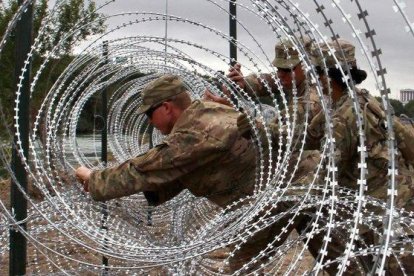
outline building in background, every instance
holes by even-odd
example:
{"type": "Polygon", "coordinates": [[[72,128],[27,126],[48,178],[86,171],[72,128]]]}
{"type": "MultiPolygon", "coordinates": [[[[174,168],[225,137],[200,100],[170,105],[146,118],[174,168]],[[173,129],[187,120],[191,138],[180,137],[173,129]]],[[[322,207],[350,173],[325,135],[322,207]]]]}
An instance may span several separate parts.
{"type": "Polygon", "coordinates": [[[409,101],[414,100],[414,89],[404,89],[400,90],[400,100],[404,105],[408,103],[409,101]]]}

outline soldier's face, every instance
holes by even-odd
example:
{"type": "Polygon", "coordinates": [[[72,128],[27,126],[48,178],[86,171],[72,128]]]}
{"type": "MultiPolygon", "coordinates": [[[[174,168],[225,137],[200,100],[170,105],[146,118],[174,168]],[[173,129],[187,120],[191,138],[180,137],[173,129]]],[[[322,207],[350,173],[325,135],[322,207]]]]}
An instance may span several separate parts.
{"type": "Polygon", "coordinates": [[[156,128],[164,135],[168,135],[171,131],[174,125],[174,122],[171,111],[171,103],[169,102],[165,102],[153,110],[151,116],[148,118],[151,124],[156,128]]]}
{"type": "Polygon", "coordinates": [[[299,86],[305,79],[305,75],[303,70],[301,64],[296,65],[292,70],[288,69],[278,68],[278,78],[280,79],[282,86],[286,89],[290,90],[293,86],[293,82],[295,81],[296,86],[299,86]]]}

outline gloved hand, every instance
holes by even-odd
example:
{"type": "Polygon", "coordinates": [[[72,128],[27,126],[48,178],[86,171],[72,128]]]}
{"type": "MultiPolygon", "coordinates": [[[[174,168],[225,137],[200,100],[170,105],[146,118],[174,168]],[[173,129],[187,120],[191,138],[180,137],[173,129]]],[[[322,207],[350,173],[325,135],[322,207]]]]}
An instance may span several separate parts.
{"type": "Polygon", "coordinates": [[[243,137],[247,139],[251,139],[253,132],[252,127],[246,114],[245,113],[241,113],[237,119],[237,125],[239,134],[243,137]]]}

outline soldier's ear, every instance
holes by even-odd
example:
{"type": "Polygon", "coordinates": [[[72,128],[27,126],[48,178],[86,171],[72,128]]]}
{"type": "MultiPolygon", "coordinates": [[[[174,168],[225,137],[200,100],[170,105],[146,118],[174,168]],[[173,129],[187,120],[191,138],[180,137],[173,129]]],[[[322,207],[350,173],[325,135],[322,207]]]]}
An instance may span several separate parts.
{"type": "Polygon", "coordinates": [[[174,104],[170,101],[167,101],[163,103],[163,105],[165,109],[166,113],[172,113],[174,109],[175,108],[176,108],[174,104]]]}

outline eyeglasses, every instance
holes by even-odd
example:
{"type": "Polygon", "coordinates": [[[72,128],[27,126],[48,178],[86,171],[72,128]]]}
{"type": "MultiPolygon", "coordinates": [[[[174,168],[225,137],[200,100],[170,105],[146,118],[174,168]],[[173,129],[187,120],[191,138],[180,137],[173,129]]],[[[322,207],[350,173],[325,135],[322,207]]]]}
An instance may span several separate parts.
{"type": "Polygon", "coordinates": [[[164,103],[160,103],[156,105],[147,110],[145,113],[148,118],[151,119],[154,111],[162,105],[164,103]]]}
{"type": "Polygon", "coordinates": [[[297,65],[292,68],[283,68],[277,67],[278,71],[285,73],[290,73],[294,71],[297,67],[299,65],[297,65]]]}

